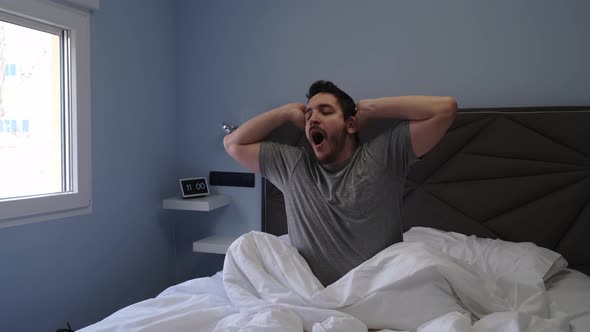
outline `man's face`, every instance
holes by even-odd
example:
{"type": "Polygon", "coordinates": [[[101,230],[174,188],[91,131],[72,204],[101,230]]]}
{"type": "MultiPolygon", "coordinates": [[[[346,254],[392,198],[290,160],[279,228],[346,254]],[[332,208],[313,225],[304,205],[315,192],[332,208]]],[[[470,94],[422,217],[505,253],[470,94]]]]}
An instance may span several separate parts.
{"type": "Polygon", "coordinates": [[[335,96],[327,93],[319,93],[312,97],[308,102],[305,113],[305,130],[307,138],[311,145],[318,161],[323,164],[329,164],[339,161],[340,154],[343,149],[347,135],[348,135],[346,122],[344,120],[343,112],[335,96]]]}

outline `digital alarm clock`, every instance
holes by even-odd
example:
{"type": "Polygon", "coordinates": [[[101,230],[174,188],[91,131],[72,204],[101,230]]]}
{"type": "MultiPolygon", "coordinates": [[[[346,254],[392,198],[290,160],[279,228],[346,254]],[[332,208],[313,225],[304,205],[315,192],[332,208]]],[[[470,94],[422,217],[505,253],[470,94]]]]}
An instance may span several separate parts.
{"type": "Polygon", "coordinates": [[[206,178],[204,177],[197,177],[195,178],[185,178],[179,180],[182,194],[183,198],[189,198],[205,196],[209,194],[209,190],[206,178]]]}

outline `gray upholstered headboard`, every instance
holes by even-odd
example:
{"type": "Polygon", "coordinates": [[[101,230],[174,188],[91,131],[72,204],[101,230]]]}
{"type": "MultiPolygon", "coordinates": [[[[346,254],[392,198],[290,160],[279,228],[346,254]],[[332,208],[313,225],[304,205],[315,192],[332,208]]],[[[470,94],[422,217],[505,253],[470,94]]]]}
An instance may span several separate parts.
{"type": "MultiPolygon", "coordinates": [[[[560,253],[568,260],[570,267],[590,274],[590,107],[530,107],[526,108],[463,109],[441,142],[410,170],[405,188],[403,222],[405,230],[415,226],[424,226],[478,236],[517,242],[532,242],[560,253]]],[[[287,231],[283,194],[267,180],[263,180],[263,193],[262,230],[280,236],[287,231]]],[[[272,140],[290,144],[306,144],[305,135],[291,127],[284,127],[272,134],[272,140]]],[[[375,125],[364,133],[372,134],[360,139],[368,139],[383,129],[382,123],[379,128],[375,125]]],[[[391,121],[388,126],[397,124],[391,121]]]]}

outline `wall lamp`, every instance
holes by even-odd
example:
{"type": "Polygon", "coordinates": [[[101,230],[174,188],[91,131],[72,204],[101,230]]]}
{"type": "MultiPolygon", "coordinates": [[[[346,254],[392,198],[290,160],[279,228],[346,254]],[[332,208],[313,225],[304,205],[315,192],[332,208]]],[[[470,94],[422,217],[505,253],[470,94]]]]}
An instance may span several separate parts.
{"type": "Polygon", "coordinates": [[[234,126],[229,124],[226,122],[222,122],[221,124],[221,128],[228,134],[232,132],[238,128],[238,126],[234,126]]]}

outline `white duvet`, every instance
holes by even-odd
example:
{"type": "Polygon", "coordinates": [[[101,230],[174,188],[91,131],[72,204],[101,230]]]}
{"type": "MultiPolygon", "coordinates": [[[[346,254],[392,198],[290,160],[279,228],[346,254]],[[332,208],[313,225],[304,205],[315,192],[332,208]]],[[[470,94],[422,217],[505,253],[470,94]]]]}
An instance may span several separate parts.
{"type": "Polygon", "coordinates": [[[406,242],[393,245],[351,271],[333,284],[324,288],[311,272],[306,262],[292,246],[267,233],[251,232],[241,237],[231,245],[226,256],[223,273],[210,278],[194,279],[170,288],[155,298],[132,305],[81,331],[85,332],[104,331],[328,331],[447,331],[451,332],[494,331],[569,331],[569,318],[549,301],[543,282],[553,271],[560,255],[538,247],[516,247],[505,253],[507,243],[478,239],[457,234],[417,228],[405,233],[406,242]],[[470,250],[459,250],[468,245],[470,250]]]}

